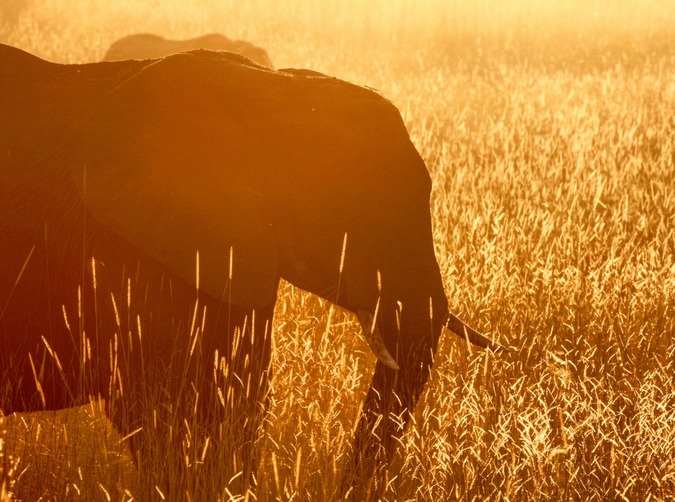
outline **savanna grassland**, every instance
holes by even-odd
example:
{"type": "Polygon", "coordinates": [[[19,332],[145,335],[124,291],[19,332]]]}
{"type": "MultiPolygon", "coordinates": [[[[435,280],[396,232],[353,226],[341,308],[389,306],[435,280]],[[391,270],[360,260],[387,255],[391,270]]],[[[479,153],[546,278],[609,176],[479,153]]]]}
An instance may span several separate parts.
{"type": "MultiPolygon", "coordinates": [[[[81,1],[32,0],[0,29],[1,40],[54,61],[74,63],[99,60],[111,42],[132,32],[154,32],[178,39],[215,31],[265,47],[277,67],[308,67],[378,89],[398,106],[433,178],[432,209],[436,250],[451,308],[471,324],[513,349],[508,355],[496,355],[470,347],[449,332],[443,336],[431,379],[399,448],[382,501],[495,500],[675,500],[675,36],[675,1],[512,2],[372,1],[277,2],[81,1]]],[[[255,500],[330,500],[339,482],[341,466],[374,363],[355,320],[313,296],[284,283],[277,306],[271,404],[261,445],[263,454],[255,500]]],[[[127,499],[137,490],[118,454],[109,463],[70,451],[74,434],[49,450],[44,448],[44,434],[69,435],[52,413],[39,426],[1,421],[0,500],[127,499]]],[[[110,434],[99,419],[75,419],[80,450],[107,450],[121,444],[110,434]]],[[[188,436],[176,458],[198,472],[201,451],[188,436]]],[[[178,479],[181,500],[202,500],[209,488],[178,479]]],[[[157,459],[157,469],[169,468],[166,459],[157,459]]]]}

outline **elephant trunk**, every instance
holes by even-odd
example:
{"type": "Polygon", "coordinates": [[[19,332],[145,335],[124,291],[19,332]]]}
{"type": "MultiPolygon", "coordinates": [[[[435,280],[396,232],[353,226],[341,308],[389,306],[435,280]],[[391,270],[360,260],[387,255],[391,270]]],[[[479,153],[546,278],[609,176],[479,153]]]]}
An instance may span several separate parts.
{"type": "Polygon", "coordinates": [[[389,361],[382,357],[378,358],[370,389],[367,394],[361,416],[354,435],[354,449],[344,471],[341,497],[353,500],[364,500],[385,488],[386,470],[405,427],[429,377],[442,328],[447,315],[447,302],[442,303],[443,307],[433,312],[433,319],[430,319],[429,299],[416,305],[404,304],[402,311],[392,307],[382,313],[380,325],[388,343],[384,350],[396,358],[389,361]],[[369,486],[370,495],[359,492],[369,486]]]}
{"type": "Polygon", "coordinates": [[[362,500],[384,490],[386,479],[385,472],[398,441],[429,377],[442,328],[446,327],[469,342],[496,352],[509,352],[508,348],[494,341],[470,327],[447,309],[447,301],[442,308],[433,308],[433,318],[429,319],[429,306],[420,303],[412,310],[408,304],[403,309],[403,317],[398,317],[393,308],[384,313],[380,325],[384,334],[391,334],[393,329],[399,333],[395,347],[390,343],[385,345],[378,326],[371,315],[357,314],[371,347],[378,358],[371,386],[366,397],[361,416],[354,435],[355,441],[351,459],[344,472],[341,497],[353,500],[362,500]],[[367,486],[370,494],[360,492],[367,486]]]}

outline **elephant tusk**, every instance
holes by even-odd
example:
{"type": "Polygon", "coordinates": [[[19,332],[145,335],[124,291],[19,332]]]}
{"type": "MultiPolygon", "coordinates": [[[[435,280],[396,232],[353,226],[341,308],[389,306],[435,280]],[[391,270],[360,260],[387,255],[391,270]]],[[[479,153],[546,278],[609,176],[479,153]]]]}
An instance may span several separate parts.
{"type": "Polygon", "coordinates": [[[461,338],[465,339],[475,345],[492,350],[493,352],[506,353],[510,352],[509,348],[497,342],[478,332],[469,326],[463,321],[449,311],[448,318],[445,324],[446,327],[461,338]]]}
{"type": "Polygon", "coordinates": [[[359,310],[356,314],[364,333],[367,342],[375,356],[387,367],[394,370],[398,370],[400,369],[396,361],[390,354],[385,345],[379,329],[374,321],[374,316],[367,311],[359,310]]]}

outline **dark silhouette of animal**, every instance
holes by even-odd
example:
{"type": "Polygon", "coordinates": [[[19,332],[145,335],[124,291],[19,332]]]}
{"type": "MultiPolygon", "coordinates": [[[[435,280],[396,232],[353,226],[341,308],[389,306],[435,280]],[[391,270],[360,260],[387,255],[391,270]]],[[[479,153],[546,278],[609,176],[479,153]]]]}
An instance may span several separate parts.
{"type": "MultiPolygon", "coordinates": [[[[371,90],[306,70],[267,70],[236,54],[198,50],[161,59],[73,65],[52,64],[12,47],[0,46],[0,327],[0,406],[6,412],[66,407],[99,397],[107,399],[109,416],[125,435],[156,422],[171,430],[189,422],[212,439],[210,456],[229,446],[232,469],[223,474],[223,485],[241,469],[239,493],[247,489],[255,467],[255,436],[265,407],[271,347],[271,323],[281,277],[355,314],[379,359],[355,434],[354,452],[345,470],[346,484],[358,485],[389,460],[402,427],[389,416],[409,416],[428,378],[443,325],[478,345],[501,348],[450,314],[433,246],[430,210],[431,179],[394,105],[371,90]]],[[[131,435],[132,447],[143,461],[145,431],[131,435]]]]}
{"type": "Polygon", "coordinates": [[[104,56],[103,61],[117,61],[131,59],[156,59],[183,52],[199,49],[204,49],[216,51],[228,51],[242,55],[259,64],[273,69],[273,64],[265,50],[246,41],[240,40],[232,40],[218,33],[213,33],[186,40],[170,40],[154,34],[135,34],[124,37],[113,43],[104,56]]]}

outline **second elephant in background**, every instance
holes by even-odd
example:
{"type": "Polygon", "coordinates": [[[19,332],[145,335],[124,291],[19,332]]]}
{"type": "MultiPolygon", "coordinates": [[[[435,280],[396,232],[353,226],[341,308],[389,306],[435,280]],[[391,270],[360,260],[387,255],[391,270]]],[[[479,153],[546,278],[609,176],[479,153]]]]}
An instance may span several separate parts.
{"type": "Polygon", "coordinates": [[[134,59],[158,59],[169,55],[197,49],[202,49],[233,52],[244,56],[258,64],[273,69],[273,64],[265,50],[246,41],[229,39],[223,35],[217,33],[213,33],[186,40],[170,40],[154,34],[137,34],[129,35],[118,40],[112,44],[104,56],[102,61],[116,61],[134,59]]]}

